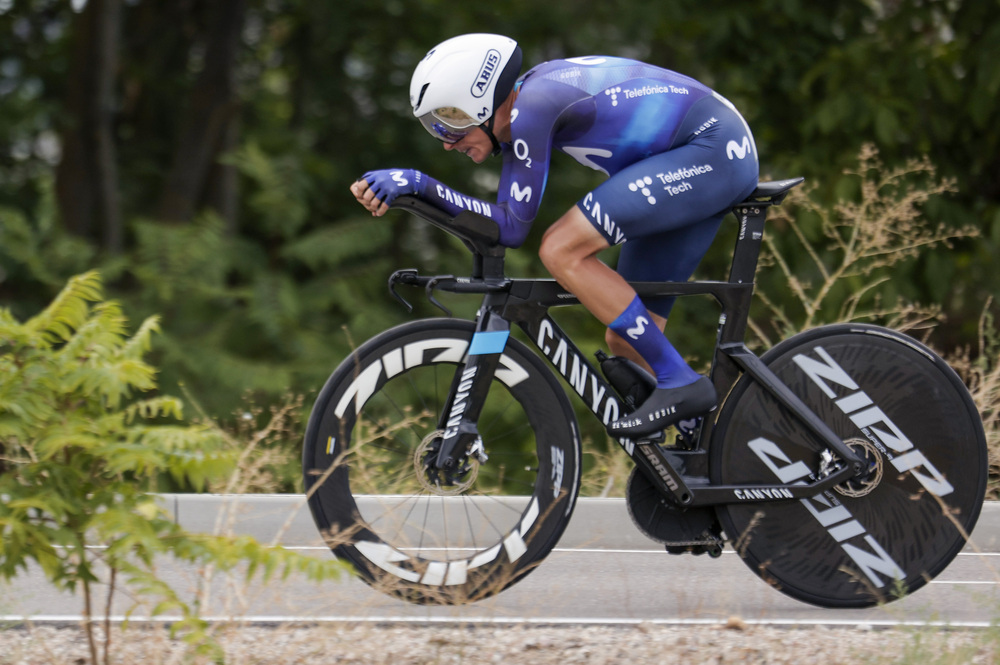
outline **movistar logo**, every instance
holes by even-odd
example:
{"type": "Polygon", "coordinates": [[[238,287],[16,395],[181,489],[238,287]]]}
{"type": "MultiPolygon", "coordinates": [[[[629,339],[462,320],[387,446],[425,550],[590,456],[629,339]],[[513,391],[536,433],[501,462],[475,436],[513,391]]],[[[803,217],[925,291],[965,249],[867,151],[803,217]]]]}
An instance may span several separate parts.
{"type": "Polygon", "coordinates": [[[738,159],[744,159],[752,150],[750,141],[748,137],[744,136],[741,144],[731,140],[727,143],[726,150],[729,160],[738,159]]]}
{"type": "Polygon", "coordinates": [[[639,316],[635,321],[636,325],[633,327],[626,330],[629,337],[637,341],[641,335],[642,336],[645,331],[646,326],[651,322],[644,316],[639,316]]]}
{"type": "Polygon", "coordinates": [[[500,52],[492,48],[486,55],[483,63],[471,89],[471,94],[478,99],[484,96],[493,78],[496,73],[502,58],[500,52]]]}

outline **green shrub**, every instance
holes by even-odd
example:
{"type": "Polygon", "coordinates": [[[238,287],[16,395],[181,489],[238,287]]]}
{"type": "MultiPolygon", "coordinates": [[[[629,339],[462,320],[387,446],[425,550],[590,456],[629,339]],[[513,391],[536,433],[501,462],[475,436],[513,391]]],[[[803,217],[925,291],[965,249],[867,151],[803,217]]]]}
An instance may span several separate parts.
{"type": "MultiPolygon", "coordinates": [[[[157,575],[154,559],[165,554],[198,566],[225,571],[246,565],[247,575],[301,572],[316,580],[335,576],[340,565],[264,546],[251,539],[187,534],[164,513],[149,490],[157,476],[168,473],[179,483],[198,488],[233,471],[240,452],[225,444],[224,436],[213,424],[183,425],[181,401],[167,396],[137,397],[156,389],[156,370],[142,359],[158,326],[155,318],[147,319],[130,337],[126,319],[116,302],[103,302],[100,277],[94,272],[74,277],[47,309],[22,324],[8,310],[0,309],[0,576],[10,579],[35,561],[55,586],[81,593],[92,662],[98,663],[99,653],[94,622],[100,612],[94,605],[94,584],[109,585],[108,599],[120,584],[151,606],[151,614],[176,613],[183,618],[174,626],[201,652],[215,649],[206,625],[199,617],[197,603],[187,601],[157,575]]],[[[111,645],[104,643],[103,658],[107,661],[111,645]]],[[[110,602],[103,612],[106,621],[111,612],[110,602]]]]}

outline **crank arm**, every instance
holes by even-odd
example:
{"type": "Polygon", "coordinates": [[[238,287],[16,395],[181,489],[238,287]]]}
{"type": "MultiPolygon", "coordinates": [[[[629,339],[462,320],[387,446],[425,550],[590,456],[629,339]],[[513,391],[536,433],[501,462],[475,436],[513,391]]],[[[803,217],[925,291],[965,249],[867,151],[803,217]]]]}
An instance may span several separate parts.
{"type": "Polygon", "coordinates": [[[633,457],[640,469],[663,494],[670,497],[680,506],[686,506],[691,504],[694,495],[684,479],[667,458],[660,446],[650,439],[636,441],[633,457]]]}

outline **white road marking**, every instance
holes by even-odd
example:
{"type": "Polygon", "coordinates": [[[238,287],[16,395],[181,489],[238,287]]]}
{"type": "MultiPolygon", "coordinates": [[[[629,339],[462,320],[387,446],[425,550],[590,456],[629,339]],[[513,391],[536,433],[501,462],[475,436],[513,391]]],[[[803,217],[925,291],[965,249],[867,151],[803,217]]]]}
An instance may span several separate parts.
{"type": "MultiPolygon", "coordinates": [[[[644,619],[585,617],[572,618],[414,617],[389,615],[365,617],[353,615],[317,617],[285,616],[281,615],[235,616],[203,617],[209,623],[225,623],[237,621],[242,625],[253,624],[379,624],[442,625],[467,626],[472,624],[496,626],[531,625],[587,626],[592,625],[617,626],[649,625],[670,626],[724,626],[729,619],[644,619]]],[[[974,628],[993,628],[993,622],[968,621],[964,622],[927,621],[858,620],[854,619],[836,620],[776,619],[743,619],[747,625],[782,627],[813,627],[884,628],[907,627],[974,628]]],[[[39,615],[27,617],[14,615],[0,615],[0,623],[19,625],[26,622],[60,624],[79,624],[84,618],[78,615],[39,615]]],[[[181,616],[162,616],[153,618],[116,616],[109,617],[114,624],[126,621],[132,624],[166,624],[181,620],[181,616]]]]}

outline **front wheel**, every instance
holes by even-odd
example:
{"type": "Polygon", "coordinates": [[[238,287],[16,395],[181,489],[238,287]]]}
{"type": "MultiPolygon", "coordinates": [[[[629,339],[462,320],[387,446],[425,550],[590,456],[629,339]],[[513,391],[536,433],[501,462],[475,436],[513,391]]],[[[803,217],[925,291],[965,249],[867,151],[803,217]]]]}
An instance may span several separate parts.
{"type": "MultiPolygon", "coordinates": [[[[813,329],[786,340],[762,356],[762,361],[866,462],[866,474],[808,499],[770,503],[733,503],[717,508],[720,521],[745,563],[762,578],[789,596],[825,607],[863,607],[891,600],[916,590],[940,573],[962,549],[980,514],[987,480],[987,448],[981,419],[969,393],[955,372],[929,349],[905,335],[877,326],[840,324],[813,329]]],[[[742,485],[809,482],[837,461],[820,453],[822,446],[797,419],[748,376],[742,377],[727,400],[711,440],[710,467],[714,484],[742,485]]]]}
{"type": "Polygon", "coordinates": [[[482,444],[473,445],[457,470],[446,475],[427,468],[440,440],[439,420],[458,369],[462,366],[475,327],[470,321],[432,319],[403,324],[366,342],[333,373],[317,400],[308,423],[304,451],[305,484],[313,519],[336,554],[351,563],[365,581],[378,589],[414,602],[452,604],[473,601],[499,592],[531,571],[552,550],[570,518],[579,487],[580,445],[573,413],[564,393],[550,371],[523,344],[509,338],[477,424],[482,444]]]}

